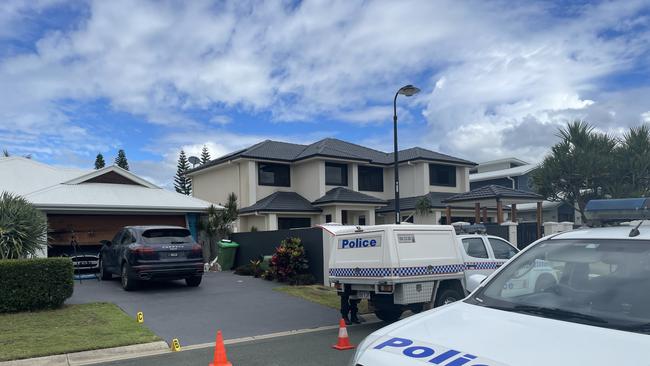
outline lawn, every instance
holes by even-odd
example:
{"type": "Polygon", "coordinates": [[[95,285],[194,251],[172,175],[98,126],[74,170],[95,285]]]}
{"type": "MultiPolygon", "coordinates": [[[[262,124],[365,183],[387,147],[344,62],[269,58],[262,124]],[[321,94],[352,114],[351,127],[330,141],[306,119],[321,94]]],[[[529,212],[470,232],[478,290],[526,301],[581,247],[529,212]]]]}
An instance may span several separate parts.
{"type": "Polygon", "coordinates": [[[0,343],[2,347],[0,354],[0,361],[36,357],[80,351],[114,347],[157,341],[161,340],[147,328],[125,313],[117,305],[106,303],[93,303],[78,305],[67,305],[60,309],[54,310],[8,314],[0,314],[0,343]]]}
{"type": "MultiPolygon", "coordinates": [[[[334,288],[317,285],[313,285],[309,286],[286,286],[276,287],[273,289],[293,296],[302,298],[331,308],[340,309],[340,299],[334,288]]],[[[362,314],[369,313],[368,304],[366,300],[362,300],[359,305],[359,312],[362,314]]]]}

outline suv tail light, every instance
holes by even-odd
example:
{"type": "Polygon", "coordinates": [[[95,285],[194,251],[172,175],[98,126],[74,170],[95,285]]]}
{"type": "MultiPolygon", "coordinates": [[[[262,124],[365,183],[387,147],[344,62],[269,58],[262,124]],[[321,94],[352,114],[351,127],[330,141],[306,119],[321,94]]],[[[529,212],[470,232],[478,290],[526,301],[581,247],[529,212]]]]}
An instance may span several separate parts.
{"type": "Polygon", "coordinates": [[[130,248],[130,251],[136,254],[141,255],[150,255],[154,253],[154,249],[153,248],[149,246],[139,245],[135,245],[130,248]]]}
{"type": "Polygon", "coordinates": [[[191,251],[194,253],[202,253],[202,246],[196,243],[192,245],[191,251]]]}

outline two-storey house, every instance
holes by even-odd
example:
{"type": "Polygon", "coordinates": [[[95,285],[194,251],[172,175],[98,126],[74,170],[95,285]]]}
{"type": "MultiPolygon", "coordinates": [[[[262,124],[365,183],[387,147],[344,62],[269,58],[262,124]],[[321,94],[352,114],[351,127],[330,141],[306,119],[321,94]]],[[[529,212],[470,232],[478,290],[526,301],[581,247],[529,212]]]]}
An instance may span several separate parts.
{"type": "MultiPolygon", "coordinates": [[[[380,151],[341,140],[328,138],[308,145],[297,144],[267,140],[239,151],[215,159],[188,172],[193,184],[193,196],[215,203],[224,203],[229,193],[233,192],[238,196],[240,209],[239,230],[248,231],[252,229],[269,230],[305,227],[328,222],[367,225],[392,222],[394,215],[394,183],[393,154],[380,151]]],[[[403,220],[419,223],[439,223],[444,207],[439,200],[469,190],[469,171],[476,163],[417,147],[399,151],[400,201],[403,220]],[[422,199],[430,200],[432,213],[415,214],[416,203],[422,199]]]]}

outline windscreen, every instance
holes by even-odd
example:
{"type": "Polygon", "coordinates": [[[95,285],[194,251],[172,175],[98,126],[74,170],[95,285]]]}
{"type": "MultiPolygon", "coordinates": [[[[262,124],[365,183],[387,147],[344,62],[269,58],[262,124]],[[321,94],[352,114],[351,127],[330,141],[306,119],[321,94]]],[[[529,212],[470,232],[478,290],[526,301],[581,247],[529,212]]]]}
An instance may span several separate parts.
{"type": "Polygon", "coordinates": [[[143,232],[142,236],[145,243],[152,244],[162,243],[166,244],[181,243],[188,243],[192,242],[191,234],[189,230],[185,229],[177,228],[159,228],[157,229],[150,229],[143,232]]]}
{"type": "Polygon", "coordinates": [[[518,257],[479,291],[472,301],[476,304],[495,308],[599,326],[647,333],[650,327],[650,241],[634,240],[548,240],[537,245],[518,257]]]}

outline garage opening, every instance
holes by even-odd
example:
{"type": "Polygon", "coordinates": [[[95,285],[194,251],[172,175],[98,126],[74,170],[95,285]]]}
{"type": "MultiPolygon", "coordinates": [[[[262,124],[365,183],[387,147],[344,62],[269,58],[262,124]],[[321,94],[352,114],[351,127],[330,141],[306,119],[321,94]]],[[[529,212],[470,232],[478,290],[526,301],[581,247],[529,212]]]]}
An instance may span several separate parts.
{"type": "Polygon", "coordinates": [[[311,219],[307,217],[279,217],[278,220],[278,229],[281,230],[291,229],[298,228],[307,228],[311,227],[311,219]]]}

